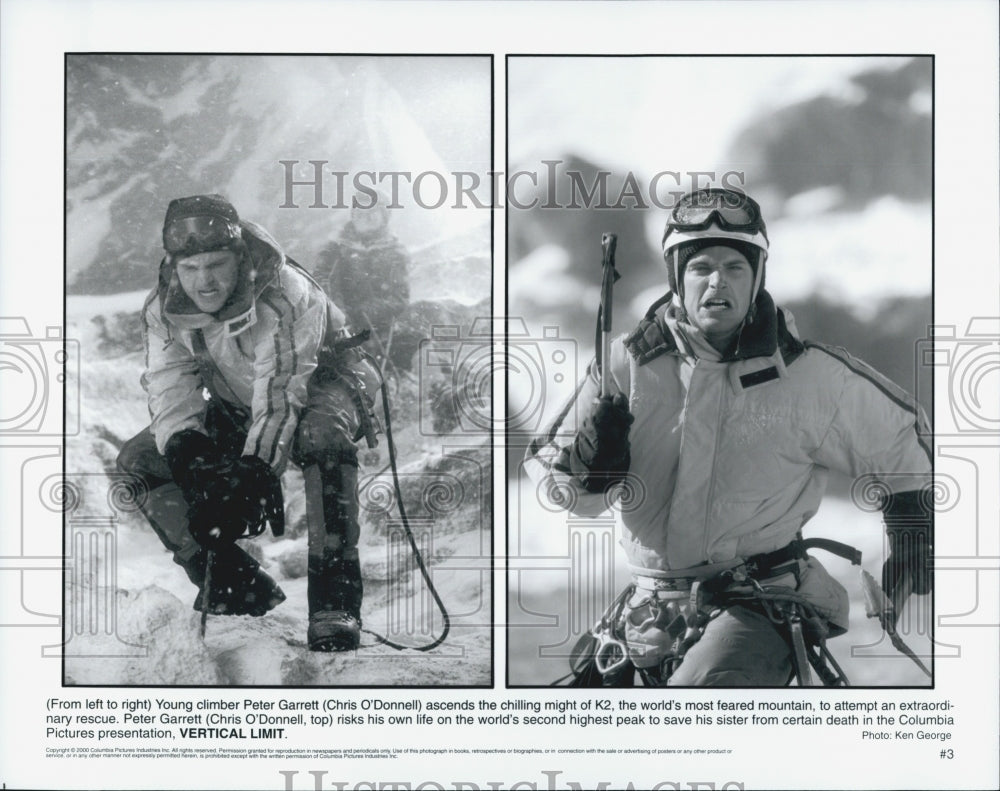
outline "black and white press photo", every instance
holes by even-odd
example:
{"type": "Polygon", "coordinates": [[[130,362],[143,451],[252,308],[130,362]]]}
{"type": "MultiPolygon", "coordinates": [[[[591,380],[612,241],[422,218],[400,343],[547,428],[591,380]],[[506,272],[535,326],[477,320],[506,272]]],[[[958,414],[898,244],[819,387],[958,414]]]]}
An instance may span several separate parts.
{"type": "Polygon", "coordinates": [[[999,6],[986,0],[547,2],[297,2],[0,0],[0,702],[0,788],[491,789],[997,788],[1000,460],[1000,217],[999,6]]]}
{"type": "Polygon", "coordinates": [[[648,687],[931,686],[931,612],[934,505],[930,370],[919,356],[932,324],[932,63],[927,57],[549,57],[508,59],[508,170],[520,174],[507,204],[508,308],[542,351],[536,373],[525,365],[511,375],[508,405],[508,682],[513,686],[648,687]]]}
{"type": "MultiPolygon", "coordinates": [[[[69,410],[80,431],[67,439],[64,487],[52,495],[65,513],[65,685],[481,687],[492,682],[491,465],[489,420],[470,430],[456,416],[456,360],[490,347],[475,331],[491,318],[491,216],[481,187],[491,163],[492,66],[490,57],[68,54],[66,60],[66,316],[81,357],[69,410]]],[[[466,413],[490,415],[491,391],[487,386],[462,402],[466,413]]]]}

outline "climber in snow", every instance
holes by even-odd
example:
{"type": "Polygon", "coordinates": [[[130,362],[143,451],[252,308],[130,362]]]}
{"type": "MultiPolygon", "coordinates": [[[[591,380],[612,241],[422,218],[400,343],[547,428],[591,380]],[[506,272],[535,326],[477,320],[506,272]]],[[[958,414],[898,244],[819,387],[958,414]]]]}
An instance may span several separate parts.
{"type": "Polygon", "coordinates": [[[303,468],[308,506],[308,645],[314,651],[351,650],[359,646],[363,587],[358,553],[357,442],[364,437],[373,445],[377,428],[372,409],[381,380],[378,369],[346,332],[344,315],[305,270],[289,258],[265,229],[239,217],[233,205],[220,195],[199,195],[170,201],[162,231],[164,251],[157,282],[141,311],[146,358],[142,384],[148,395],[152,425],[127,442],[117,458],[120,470],[140,477],[149,489],[142,510],[160,539],[199,590],[194,609],[219,614],[262,616],[286,598],[276,582],[235,541],[261,532],[268,521],[276,534],[284,528],[280,477],[289,462],[303,468]]]}

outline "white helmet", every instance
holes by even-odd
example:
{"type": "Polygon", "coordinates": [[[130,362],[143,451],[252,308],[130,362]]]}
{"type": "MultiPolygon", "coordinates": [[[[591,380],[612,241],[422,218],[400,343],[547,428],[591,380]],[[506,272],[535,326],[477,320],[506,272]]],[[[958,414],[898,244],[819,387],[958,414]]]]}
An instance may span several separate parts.
{"type": "Polygon", "coordinates": [[[758,204],[747,195],[730,189],[713,188],[694,191],[681,197],[672,210],[664,231],[662,246],[671,290],[680,296],[684,264],[697,250],[714,244],[732,247],[745,255],[755,274],[751,302],[755,300],[763,284],[765,263],[769,246],[765,224],[758,204]]]}

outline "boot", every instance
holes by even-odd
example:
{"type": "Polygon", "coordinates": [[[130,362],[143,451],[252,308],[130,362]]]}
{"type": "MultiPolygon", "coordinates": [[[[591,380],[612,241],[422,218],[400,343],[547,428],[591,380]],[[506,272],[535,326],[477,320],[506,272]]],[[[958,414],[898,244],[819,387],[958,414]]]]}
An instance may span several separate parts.
{"type": "Polygon", "coordinates": [[[187,561],[176,560],[185,570],[189,579],[200,589],[192,607],[198,612],[206,611],[211,614],[262,616],[285,600],[285,594],[269,575],[260,568],[259,563],[237,546],[231,543],[215,551],[212,565],[208,603],[204,601],[204,585],[208,552],[202,548],[187,561]]]}
{"type": "Polygon", "coordinates": [[[314,613],[310,618],[307,634],[308,643],[310,651],[325,652],[339,652],[356,650],[360,643],[361,624],[359,620],[345,611],[334,611],[314,613]]]}
{"type": "Polygon", "coordinates": [[[361,625],[360,613],[363,596],[363,584],[358,556],[356,550],[345,553],[324,553],[323,559],[310,558],[308,585],[308,592],[310,619],[307,635],[310,651],[340,651],[355,650],[360,643],[361,625]]]}
{"type": "Polygon", "coordinates": [[[356,649],[360,643],[363,584],[357,546],[360,531],[358,518],[356,449],[351,447],[329,454],[318,462],[307,465],[304,469],[309,530],[308,599],[310,619],[307,636],[309,646],[312,651],[344,651],[356,649]]]}

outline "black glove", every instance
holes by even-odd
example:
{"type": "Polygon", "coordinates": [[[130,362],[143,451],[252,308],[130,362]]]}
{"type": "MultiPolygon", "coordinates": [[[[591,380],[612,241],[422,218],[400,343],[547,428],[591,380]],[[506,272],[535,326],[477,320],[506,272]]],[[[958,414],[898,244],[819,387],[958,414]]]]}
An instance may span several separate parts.
{"type": "Polygon", "coordinates": [[[912,593],[920,595],[930,593],[933,588],[933,518],[931,510],[931,493],[926,491],[909,491],[890,495],[883,507],[887,536],[889,543],[889,555],[882,568],[882,587],[889,599],[895,602],[897,590],[905,577],[912,581],[912,593]]]}
{"type": "Polygon", "coordinates": [[[190,506],[205,498],[207,488],[214,484],[219,469],[226,461],[214,441],[201,432],[191,429],[185,429],[170,437],[165,445],[164,455],[174,480],[181,489],[185,499],[190,506]]]}
{"type": "Polygon", "coordinates": [[[210,548],[232,542],[241,537],[258,535],[263,531],[265,524],[269,522],[275,537],[284,533],[283,499],[280,481],[266,462],[256,456],[248,455],[228,464],[217,467],[212,480],[206,481],[201,494],[197,497],[188,514],[190,531],[200,545],[210,548]]]}
{"type": "Polygon", "coordinates": [[[204,499],[192,505],[188,511],[188,529],[199,545],[205,549],[219,550],[226,546],[233,544],[236,540],[245,536],[248,526],[245,521],[234,516],[227,507],[216,501],[204,499]]]}
{"type": "Polygon", "coordinates": [[[609,485],[622,481],[628,472],[630,464],[629,430],[635,418],[629,411],[627,397],[621,392],[613,396],[603,396],[595,400],[591,414],[586,418],[577,434],[570,452],[570,470],[589,492],[603,492],[609,485]]]}

